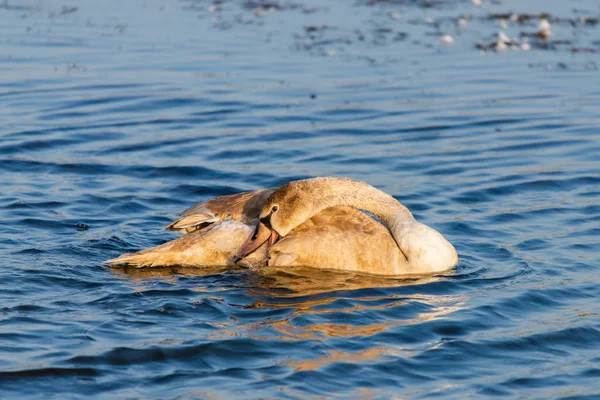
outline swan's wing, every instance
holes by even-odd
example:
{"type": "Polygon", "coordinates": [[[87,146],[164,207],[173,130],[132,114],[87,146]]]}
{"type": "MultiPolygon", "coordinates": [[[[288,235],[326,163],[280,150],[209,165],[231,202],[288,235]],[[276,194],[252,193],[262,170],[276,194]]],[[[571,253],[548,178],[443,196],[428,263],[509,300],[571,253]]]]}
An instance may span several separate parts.
{"type": "MultiPolygon", "coordinates": [[[[124,255],[106,262],[115,265],[127,265],[137,267],[170,266],[231,266],[235,265],[235,256],[252,231],[253,227],[234,220],[226,220],[214,225],[199,229],[184,236],[155,247],[124,255]]],[[[248,257],[247,265],[265,265],[267,244],[265,244],[248,257]]]]}
{"type": "Polygon", "coordinates": [[[262,207],[274,189],[262,189],[258,190],[217,197],[207,201],[199,203],[187,209],[180,214],[183,217],[175,221],[165,227],[166,230],[177,231],[184,233],[192,232],[206,227],[214,223],[225,220],[227,218],[247,224],[252,223],[257,219],[262,207]]]}
{"type": "MultiPolygon", "coordinates": [[[[262,189],[253,191],[218,197],[195,205],[182,212],[182,217],[167,226],[167,230],[178,231],[189,234],[159,246],[130,254],[126,254],[106,262],[115,265],[122,264],[140,267],[147,266],[166,266],[179,265],[194,266],[221,265],[235,265],[235,256],[254,229],[254,224],[265,202],[275,189],[262,189]]],[[[264,265],[266,261],[266,244],[245,259],[245,265],[264,265]]]]}
{"type": "Polygon", "coordinates": [[[362,272],[374,274],[405,274],[406,259],[387,228],[372,218],[353,208],[347,207],[334,207],[322,211],[292,231],[269,249],[269,265],[278,266],[304,266],[362,272]]]}

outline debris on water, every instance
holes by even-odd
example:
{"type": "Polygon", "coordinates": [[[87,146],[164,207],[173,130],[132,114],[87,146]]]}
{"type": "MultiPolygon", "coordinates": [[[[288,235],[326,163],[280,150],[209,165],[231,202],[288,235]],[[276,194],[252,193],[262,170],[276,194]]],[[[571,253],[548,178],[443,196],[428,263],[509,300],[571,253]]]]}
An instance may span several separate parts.
{"type": "MultiPolygon", "coordinates": [[[[600,51],[600,45],[593,42],[591,33],[583,33],[578,29],[571,29],[571,37],[550,40],[556,35],[552,28],[564,36],[569,32],[564,27],[591,29],[598,26],[599,18],[587,10],[572,9],[574,15],[557,16],[545,11],[535,12],[498,11],[478,13],[470,6],[484,8],[488,6],[497,9],[504,6],[501,1],[493,0],[458,1],[454,0],[357,0],[355,6],[377,8],[367,18],[353,26],[341,25],[330,22],[326,26],[306,16],[304,30],[293,35],[295,39],[292,48],[327,57],[344,54],[357,58],[368,59],[362,55],[362,49],[347,51],[349,46],[389,45],[406,40],[409,36],[407,32],[398,31],[397,27],[404,21],[409,25],[425,26],[429,29],[424,32],[411,34],[410,45],[428,48],[436,48],[432,41],[422,40],[424,35],[434,37],[443,45],[452,45],[459,36],[473,35],[485,28],[491,33],[490,28],[499,27],[500,32],[480,40],[475,40],[475,47],[484,54],[488,52],[500,53],[509,50],[530,51],[534,49],[548,51],[569,51],[573,53],[589,53],[600,51]],[[455,16],[441,14],[431,8],[446,10],[451,7],[463,10],[455,16]],[[410,10],[415,6],[424,10],[419,15],[410,10]],[[521,32],[512,30],[518,26],[521,32]]],[[[296,9],[298,13],[311,14],[330,11],[328,7],[306,5],[294,0],[206,0],[205,6],[194,6],[193,10],[203,10],[207,20],[212,20],[216,28],[229,29],[235,24],[267,26],[271,23],[264,18],[272,12],[296,9]],[[233,2],[247,12],[234,14],[228,12],[233,2]]],[[[192,5],[201,0],[181,0],[192,5]]],[[[267,32],[269,38],[277,37],[275,32],[267,32]]]]}
{"type": "Polygon", "coordinates": [[[316,13],[320,11],[328,11],[328,8],[324,7],[304,7],[302,11],[305,14],[312,14],[316,13]]]}
{"type": "Polygon", "coordinates": [[[322,25],[320,26],[305,26],[304,28],[306,32],[307,33],[312,33],[325,31],[327,29],[327,25],[322,25]]]}
{"type": "Polygon", "coordinates": [[[314,93],[313,92],[310,96],[311,99],[316,99],[317,95],[314,93]]]}
{"type": "Polygon", "coordinates": [[[447,45],[451,44],[454,42],[454,38],[450,35],[449,34],[445,34],[439,37],[441,43],[447,45]]]}
{"type": "Polygon", "coordinates": [[[511,39],[502,31],[499,31],[497,34],[497,40],[500,41],[505,42],[503,43],[507,44],[511,43],[511,39]]]}
{"type": "Polygon", "coordinates": [[[594,26],[598,24],[599,20],[598,18],[592,17],[580,17],[579,20],[580,23],[586,25],[590,25],[594,26]]]}
{"type": "Polygon", "coordinates": [[[494,13],[488,14],[488,19],[504,20],[508,20],[522,24],[528,21],[538,19],[550,19],[550,14],[545,12],[538,15],[536,14],[531,14],[525,13],[519,14],[515,14],[511,12],[506,13],[494,13]]]}
{"type": "Polygon", "coordinates": [[[2,9],[10,11],[40,11],[42,7],[38,6],[29,6],[21,5],[9,4],[9,0],[4,0],[0,5],[0,9],[2,9]]]}
{"type": "Polygon", "coordinates": [[[63,6],[61,10],[58,15],[60,16],[69,14],[74,13],[78,10],[78,7],[75,7],[63,6]]]}
{"type": "Polygon", "coordinates": [[[496,39],[488,44],[475,43],[475,47],[481,50],[493,50],[499,53],[504,51],[508,48],[515,49],[519,49],[518,43],[514,40],[510,39],[503,31],[499,31],[496,35],[496,39]]]}
{"type": "Polygon", "coordinates": [[[57,12],[53,11],[48,14],[48,18],[52,19],[53,18],[70,14],[77,12],[78,8],[79,7],[76,7],[62,6],[61,10],[57,12]]]}
{"type": "Polygon", "coordinates": [[[493,46],[494,50],[496,50],[496,52],[502,52],[506,50],[507,46],[505,42],[501,40],[497,40],[493,46]]]}
{"type": "Polygon", "coordinates": [[[598,51],[597,49],[589,47],[571,47],[571,52],[574,53],[597,53],[598,51]]]}
{"type": "Polygon", "coordinates": [[[541,18],[538,27],[537,34],[543,41],[547,41],[550,36],[552,35],[551,28],[549,21],[545,18],[541,18]]]}
{"type": "Polygon", "coordinates": [[[365,39],[365,36],[363,32],[361,30],[357,29],[353,32],[357,35],[357,40],[362,41],[366,40],[365,39]]]}
{"type": "Polygon", "coordinates": [[[499,31],[497,34],[497,38],[495,43],[494,43],[493,47],[497,52],[501,52],[507,49],[507,45],[512,45],[512,41],[508,37],[503,31],[499,31]]]}
{"type": "Polygon", "coordinates": [[[395,41],[400,41],[407,40],[405,39],[409,37],[408,33],[404,32],[397,32],[394,38],[392,39],[395,41]]]}

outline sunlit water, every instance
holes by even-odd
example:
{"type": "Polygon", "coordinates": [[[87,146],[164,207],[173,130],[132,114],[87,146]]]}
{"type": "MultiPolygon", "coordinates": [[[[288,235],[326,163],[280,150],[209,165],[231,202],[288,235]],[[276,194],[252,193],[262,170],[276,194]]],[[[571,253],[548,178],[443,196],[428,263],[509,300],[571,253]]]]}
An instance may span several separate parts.
{"type": "Polygon", "coordinates": [[[534,398],[600,396],[600,123],[599,26],[572,22],[600,14],[596,1],[558,2],[512,0],[501,4],[444,1],[437,7],[423,7],[424,2],[350,3],[344,1],[295,3],[281,9],[260,9],[244,2],[152,1],[53,2],[14,0],[0,3],[0,255],[0,398],[289,398],[337,395],[350,398],[474,398],[486,396],[534,398]],[[157,245],[176,236],[161,229],[185,208],[213,196],[278,185],[293,179],[336,174],[366,181],[396,196],[422,221],[441,231],[457,248],[461,260],[456,272],[429,278],[380,278],[315,270],[109,269],[101,263],[122,253],[157,245]],[[553,23],[553,45],[547,48],[532,39],[533,51],[481,52],[474,44],[491,42],[500,28],[517,40],[521,31],[536,32],[537,21],[519,23],[487,18],[489,12],[539,13],[572,20],[553,23]],[[448,33],[455,39],[452,45],[441,44],[438,36],[448,33]],[[456,21],[470,14],[466,26],[456,21]]]}

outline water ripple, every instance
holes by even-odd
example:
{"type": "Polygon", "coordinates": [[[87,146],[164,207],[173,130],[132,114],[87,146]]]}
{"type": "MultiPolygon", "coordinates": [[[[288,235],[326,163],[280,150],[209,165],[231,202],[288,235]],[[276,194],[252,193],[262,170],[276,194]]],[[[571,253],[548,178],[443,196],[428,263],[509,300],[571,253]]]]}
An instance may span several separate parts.
{"type": "Polygon", "coordinates": [[[477,398],[482,397],[597,398],[600,369],[599,281],[600,151],[596,55],[592,38],[598,27],[578,19],[595,18],[596,3],[582,0],[576,5],[531,1],[527,17],[520,3],[431,2],[329,2],[326,8],[312,0],[277,4],[228,0],[207,4],[190,1],[168,5],[152,0],[142,7],[82,1],[75,7],[0,2],[0,31],[6,35],[0,65],[4,78],[0,85],[0,174],[2,178],[0,242],[2,253],[0,292],[0,391],[5,397],[228,398],[290,398],[319,397],[368,398],[477,398]],[[417,219],[437,228],[456,246],[461,260],[455,271],[431,277],[381,277],[306,268],[252,270],[221,267],[106,268],[103,260],[165,242],[178,236],[162,228],[185,208],[211,197],[284,184],[290,180],[323,175],[341,175],[363,180],[383,189],[408,206],[417,219]],[[500,22],[492,13],[521,13],[522,22],[504,18],[510,38],[535,30],[542,11],[550,12],[554,41],[570,40],[569,46],[554,42],[545,47],[531,37],[532,51],[479,52],[472,45],[496,34],[500,22]],[[442,33],[455,36],[452,46],[439,43],[442,33]]]}

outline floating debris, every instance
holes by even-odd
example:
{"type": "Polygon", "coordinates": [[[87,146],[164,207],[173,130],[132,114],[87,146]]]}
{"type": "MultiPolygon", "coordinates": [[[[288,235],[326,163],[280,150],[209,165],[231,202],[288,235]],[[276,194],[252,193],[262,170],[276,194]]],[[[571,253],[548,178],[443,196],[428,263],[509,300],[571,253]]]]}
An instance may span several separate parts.
{"type": "Polygon", "coordinates": [[[499,31],[497,34],[497,40],[500,41],[505,42],[503,43],[507,44],[511,43],[511,39],[502,31],[499,31]]]}
{"type": "Polygon", "coordinates": [[[397,32],[395,37],[392,39],[395,41],[403,41],[407,39],[409,35],[408,33],[404,32],[397,32]]]}
{"type": "Polygon", "coordinates": [[[576,53],[597,53],[598,51],[597,49],[589,47],[587,48],[585,48],[571,47],[571,52],[575,54],[576,53]]]}
{"type": "Polygon", "coordinates": [[[545,18],[541,18],[538,27],[537,34],[543,41],[547,41],[550,36],[552,35],[551,28],[549,21],[545,18]]]}
{"type": "Polygon", "coordinates": [[[515,14],[510,12],[508,13],[494,13],[488,14],[488,19],[504,20],[508,20],[522,24],[528,21],[538,19],[550,19],[550,14],[545,12],[538,15],[536,14],[527,14],[529,13],[515,14]]]}
{"type": "Polygon", "coordinates": [[[475,47],[481,50],[493,50],[499,53],[504,51],[508,48],[515,49],[519,49],[518,43],[514,40],[510,39],[503,31],[499,31],[496,35],[495,40],[488,44],[475,43],[475,47]]]}
{"type": "Polygon", "coordinates": [[[449,34],[445,34],[439,37],[441,43],[447,45],[451,44],[454,42],[454,38],[450,35],[449,34]]]}
{"type": "Polygon", "coordinates": [[[506,50],[508,46],[512,47],[514,43],[511,40],[503,31],[498,31],[496,41],[489,47],[493,48],[497,52],[502,52],[506,50]]]}
{"type": "Polygon", "coordinates": [[[580,17],[579,20],[580,23],[584,25],[590,25],[594,26],[598,24],[599,20],[598,18],[592,17],[580,17]]]}
{"type": "Polygon", "coordinates": [[[58,15],[60,16],[69,14],[74,13],[78,10],[78,7],[73,7],[63,6],[59,14],[58,15]]]}
{"type": "MultiPolygon", "coordinates": [[[[407,45],[435,49],[435,43],[425,37],[440,41],[440,45],[452,45],[461,34],[461,43],[479,33],[486,32],[490,35],[475,41],[474,46],[483,54],[504,52],[508,50],[525,51],[539,50],[578,53],[600,53],[600,42],[594,28],[598,28],[599,16],[591,10],[573,9],[570,15],[552,15],[548,12],[518,12],[510,9],[502,10],[506,5],[500,0],[358,0],[354,5],[358,7],[370,6],[376,8],[368,17],[350,27],[344,21],[323,25],[307,16],[307,26],[299,27],[300,31],[293,35],[294,41],[292,48],[308,51],[321,56],[345,56],[367,59],[360,50],[347,52],[348,46],[363,46],[378,45],[393,46],[395,42],[406,41],[407,45]],[[410,34],[398,30],[400,21],[420,27],[410,34]],[[458,9],[456,16],[435,12],[430,8],[437,8],[442,11],[458,9]],[[474,11],[474,7],[483,8],[489,6],[492,12],[480,10],[474,11]],[[562,35],[558,40],[552,40],[557,34],[562,35]],[[414,7],[422,9],[414,13],[414,7]],[[521,27],[520,32],[511,29],[521,27]]],[[[180,0],[193,10],[202,12],[199,18],[212,21],[218,29],[229,29],[236,24],[273,27],[267,16],[278,11],[296,10],[300,14],[310,14],[329,11],[328,7],[306,4],[297,0],[180,0]],[[240,13],[231,12],[233,3],[246,12],[240,13]]],[[[0,9],[16,9],[21,7],[11,5],[18,0],[0,0],[0,9]]],[[[75,12],[68,7],[63,6],[63,13],[75,12]]],[[[276,32],[269,32],[269,37],[275,37],[276,32]]]]}
{"type": "Polygon", "coordinates": [[[502,52],[506,50],[507,46],[507,44],[503,41],[499,40],[495,42],[492,47],[496,52],[502,52]]]}

